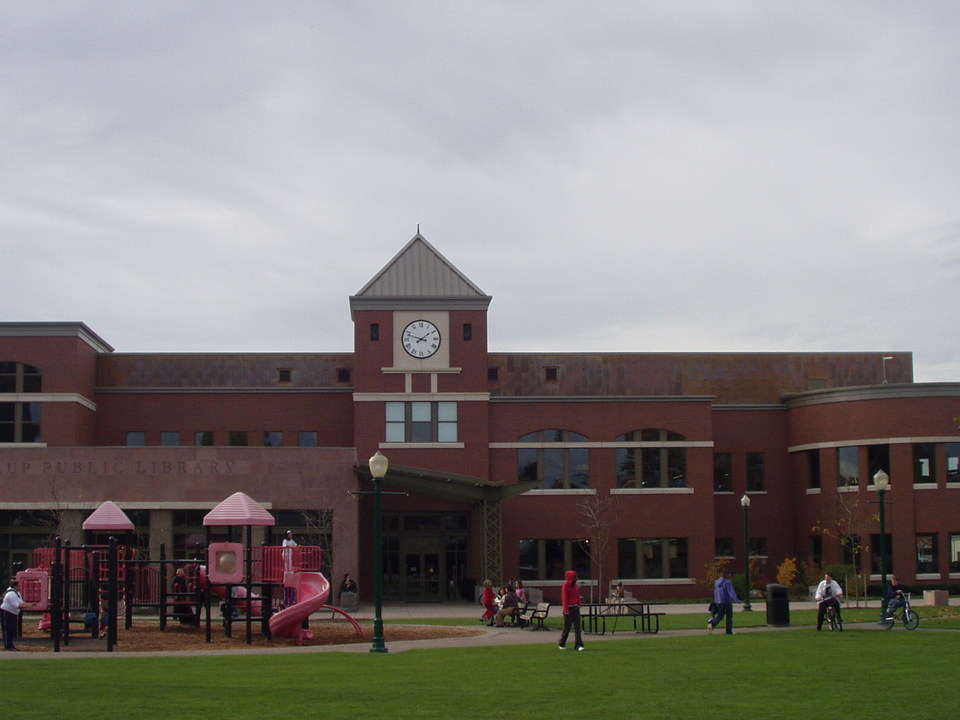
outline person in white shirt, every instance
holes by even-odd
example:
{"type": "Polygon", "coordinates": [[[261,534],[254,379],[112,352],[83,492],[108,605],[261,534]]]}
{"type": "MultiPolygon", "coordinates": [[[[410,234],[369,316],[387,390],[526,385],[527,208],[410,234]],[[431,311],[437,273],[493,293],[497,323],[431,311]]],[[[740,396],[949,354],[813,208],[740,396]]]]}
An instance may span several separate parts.
{"type": "Polygon", "coordinates": [[[18,590],[18,583],[17,579],[12,579],[0,603],[0,615],[2,615],[2,632],[4,649],[12,651],[19,650],[14,645],[14,640],[17,635],[19,615],[24,602],[18,590]]]}
{"type": "Polygon", "coordinates": [[[840,586],[828,571],[823,579],[818,586],[815,594],[815,598],[818,604],[817,630],[821,631],[826,609],[831,606],[835,608],[838,620],[840,617],[840,600],[843,596],[843,592],[840,586]]]}
{"type": "MultiPolygon", "coordinates": [[[[295,552],[294,548],[298,546],[291,530],[287,530],[284,538],[282,542],[282,555],[285,572],[293,572],[295,568],[294,558],[295,552]]],[[[295,604],[297,600],[297,588],[292,586],[285,586],[284,591],[284,605],[287,606],[295,604]]],[[[299,566],[299,562],[295,564],[299,566]]]]}

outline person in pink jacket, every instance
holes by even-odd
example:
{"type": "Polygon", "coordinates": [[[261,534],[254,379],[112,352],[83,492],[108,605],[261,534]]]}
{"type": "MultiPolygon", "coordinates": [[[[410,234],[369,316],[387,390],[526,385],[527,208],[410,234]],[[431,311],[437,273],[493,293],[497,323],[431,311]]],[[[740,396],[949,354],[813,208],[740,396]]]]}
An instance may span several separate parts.
{"type": "Polygon", "coordinates": [[[565,575],[566,579],[561,591],[562,608],[564,619],[564,625],[562,634],[558,644],[559,649],[564,650],[572,626],[575,634],[575,646],[577,651],[583,651],[584,647],[582,639],[582,632],[580,610],[582,602],[576,572],[572,570],[567,570],[565,575]]]}

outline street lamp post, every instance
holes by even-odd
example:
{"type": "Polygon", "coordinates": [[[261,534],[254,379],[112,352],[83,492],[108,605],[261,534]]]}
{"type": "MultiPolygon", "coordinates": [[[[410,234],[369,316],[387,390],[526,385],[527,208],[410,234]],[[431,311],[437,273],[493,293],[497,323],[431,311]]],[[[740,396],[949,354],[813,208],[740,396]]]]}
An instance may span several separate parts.
{"type": "Polygon", "coordinates": [[[375,501],[374,520],[374,571],[375,593],[375,609],[374,630],[371,653],[388,653],[384,638],[382,612],[382,484],[389,465],[387,458],[378,450],[369,460],[369,467],[374,483],[374,497],[375,501]]]}
{"type": "Polygon", "coordinates": [[[752,611],[752,607],[750,601],[750,573],[749,540],[749,513],[750,499],[745,493],[741,498],[740,503],[743,509],[744,524],[744,552],[745,566],[744,579],[745,589],[743,601],[743,611],[752,611]]]}
{"type": "Polygon", "coordinates": [[[886,587],[887,583],[885,521],[885,495],[890,486],[889,475],[881,469],[873,477],[874,484],[878,494],[880,536],[879,543],[881,578],[881,617],[885,617],[887,606],[886,587]]]}

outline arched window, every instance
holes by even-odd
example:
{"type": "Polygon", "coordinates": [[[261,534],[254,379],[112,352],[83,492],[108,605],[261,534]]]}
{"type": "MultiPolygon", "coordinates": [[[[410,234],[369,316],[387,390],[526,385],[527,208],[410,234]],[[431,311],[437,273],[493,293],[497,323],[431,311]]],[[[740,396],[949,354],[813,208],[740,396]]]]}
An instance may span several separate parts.
{"type": "Polygon", "coordinates": [[[41,425],[42,403],[32,402],[22,396],[42,391],[42,373],[38,368],[21,362],[0,362],[0,443],[41,443],[41,425]]]}
{"type": "Polygon", "coordinates": [[[518,450],[518,474],[520,480],[537,480],[542,482],[541,489],[586,489],[590,487],[589,459],[589,450],[584,447],[577,447],[577,443],[583,443],[588,440],[585,436],[572,431],[559,429],[547,429],[528,434],[520,438],[518,442],[530,444],[518,450]]]}
{"type": "Polygon", "coordinates": [[[619,443],[631,443],[631,447],[621,447],[616,450],[618,488],[677,488],[686,487],[686,447],[676,445],[685,441],[686,437],[678,433],[662,429],[644,429],[622,434],[615,440],[619,443]]]}

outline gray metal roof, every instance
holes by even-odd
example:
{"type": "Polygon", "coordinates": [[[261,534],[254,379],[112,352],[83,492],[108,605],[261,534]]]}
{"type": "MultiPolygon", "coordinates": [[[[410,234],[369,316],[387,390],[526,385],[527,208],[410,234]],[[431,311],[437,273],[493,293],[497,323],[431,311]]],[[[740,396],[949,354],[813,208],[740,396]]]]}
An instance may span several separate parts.
{"type": "Polygon", "coordinates": [[[350,298],[351,309],[407,308],[454,307],[487,308],[491,299],[441,254],[418,232],[358,293],[350,298]]]}

